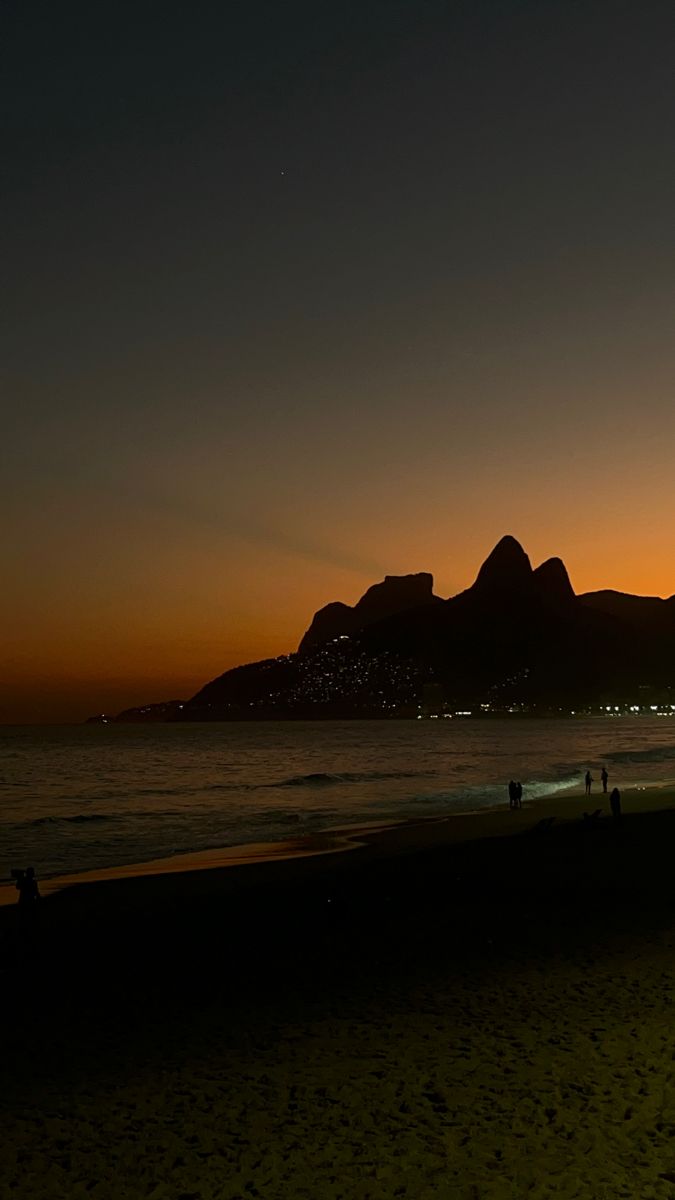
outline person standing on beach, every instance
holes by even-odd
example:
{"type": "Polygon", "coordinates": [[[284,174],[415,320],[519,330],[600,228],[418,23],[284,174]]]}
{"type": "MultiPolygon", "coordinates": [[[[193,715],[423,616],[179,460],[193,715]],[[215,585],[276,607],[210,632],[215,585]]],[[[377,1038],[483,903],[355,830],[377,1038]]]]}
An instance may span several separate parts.
{"type": "Polygon", "coordinates": [[[613,819],[616,825],[620,824],[621,814],[621,801],[619,789],[615,787],[610,796],[610,807],[613,819]]]}
{"type": "Polygon", "coordinates": [[[608,774],[607,769],[603,766],[601,773],[601,777],[602,787],[603,793],[607,794],[608,774]]]}
{"type": "Polygon", "coordinates": [[[509,805],[510,810],[516,808],[516,784],[514,780],[510,780],[508,785],[509,805]]]}
{"type": "Polygon", "coordinates": [[[517,809],[522,809],[522,795],[523,791],[522,784],[519,780],[515,785],[515,805],[517,809]]]}
{"type": "Polygon", "coordinates": [[[593,780],[591,775],[590,770],[587,770],[585,777],[585,795],[590,797],[591,793],[591,787],[593,780]]]}
{"type": "Polygon", "coordinates": [[[35,916],[37,902],[40,898],[38,885],[32,865],[19,875],[16,884],[16,888],[19,893],[18,901],[19,911],[22,917],[30,919],[35,916]]]}

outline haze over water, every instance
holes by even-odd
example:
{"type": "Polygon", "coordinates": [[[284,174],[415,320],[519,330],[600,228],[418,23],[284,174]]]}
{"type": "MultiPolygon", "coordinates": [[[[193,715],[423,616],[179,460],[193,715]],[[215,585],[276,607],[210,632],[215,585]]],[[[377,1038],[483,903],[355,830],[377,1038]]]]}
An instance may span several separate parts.
{"type": "Polygon", "coordinates": [[[147,861],[172,854],[260,841],[283,841],[341,825],[463,812],[503,802],[510,777],[523,781],[525,801],[579,783],[589,765],[597,780],[602,763],[607,763],[611,786],[675,778],[675,723],[661,718],[545,720],[266,723],[138,726],[0,727],[0,878],[8,878],[11,867],[33,863],[41,876],[147,861]]]}

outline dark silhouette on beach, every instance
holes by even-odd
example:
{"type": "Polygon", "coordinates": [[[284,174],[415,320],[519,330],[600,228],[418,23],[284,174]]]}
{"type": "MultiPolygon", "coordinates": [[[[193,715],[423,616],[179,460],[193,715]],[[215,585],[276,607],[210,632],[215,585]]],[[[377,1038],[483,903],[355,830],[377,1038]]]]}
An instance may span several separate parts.
{"type": "Polygon", "coordinates": [[[518,809],[522,808],[522,784],[511,779],[508,785],[509,803],[509,807],[512,809],[518,809]]]}
{"type": "Polygon", "coordinates": [[[603,793],[607,794],[608,774],[606,767],[602,767],[601,776],[602,787],[603,793]]]}
{"type": "Polygon", "coordinates": [[[40,895],[34,868],[31,866],[13,873],[16,880],[16,889],[19,893],[18,900],[19,911],[24,918],[32,918],[35,914],[40,895]]]}
{"type": "Polygon", "coordinates": [[[616,824],[619,824],[621,817],[621,798],[619,789],[615,787],[610,796],[610,807],[613,819],[616,824]]]}
{"type": "Polygon", "coordinates": [[[529,831],[529,834],[538,836],[550,832],[556,819],[555,815],[540,819],[529,831]]]}
{"type": "Polygon", "coordinates": [[[590,796],[591,794],[591,787],[593,780],[591,774],[588,769],[585,776],[585,795],[590,796]]]}

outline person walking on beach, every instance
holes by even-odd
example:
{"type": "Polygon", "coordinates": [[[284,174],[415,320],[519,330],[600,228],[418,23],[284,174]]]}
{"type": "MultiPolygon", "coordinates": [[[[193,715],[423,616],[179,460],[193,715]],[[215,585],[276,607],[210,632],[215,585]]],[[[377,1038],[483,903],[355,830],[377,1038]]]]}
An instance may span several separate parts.
{"type": "Polygon", "coordinates": [[[590,770],[587,770],[585,777],[585,795],[590,797],[591,793],[591,787],[593,780],[591,775],[590,770]]]}
{"type": "Polygon", "coordinates": [[[510,780],[508,786],[509,804],[509,808],[513,810],[516,806],[516,784],[514,780],[510,780]]]}
{"type": "Polygon", "coordinates": [[[522,809],[522,795],[523,791],[522,784],[519,780],[515,785],[515,805],[517,809],[522,809]]]}
{"type": "Polygon", "coordinates": [[[601,777],[602,787],[603,793],[607,794],[608,774],[607,769],[603,766],[601,773],[601,777]]]}
{"type": "Polygon", "coordinates": [[[621,814],[621,801],[619,789],[615,787],[610,796],[610,807],[613,819],[616,825],[620,824],[621,814]]]}

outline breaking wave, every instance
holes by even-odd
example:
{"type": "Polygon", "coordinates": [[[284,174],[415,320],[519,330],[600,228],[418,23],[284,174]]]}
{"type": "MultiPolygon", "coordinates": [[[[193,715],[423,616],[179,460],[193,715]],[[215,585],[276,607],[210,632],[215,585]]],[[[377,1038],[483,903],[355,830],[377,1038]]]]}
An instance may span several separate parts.
{"type": "Polygon", "coordinates": [[[375,771],[371,772],[346,772],[332,773],[316,772],[290,777],[282,780],[260,785],[267,788],[287,788],[292,787],[334,785],[353,783],[420,778],[433,776],[436,772],[428,771],[412,771],[384,772],[375,771]]]}
{"type": "Polygon", "coordinates": [[[651,763],[670,762],[675,760],[675,746],[671,744],[657,746],[641,750],[637,749],[621,750],[608,753],[606,757],[608,761],[616,763],[651,763]]]}

